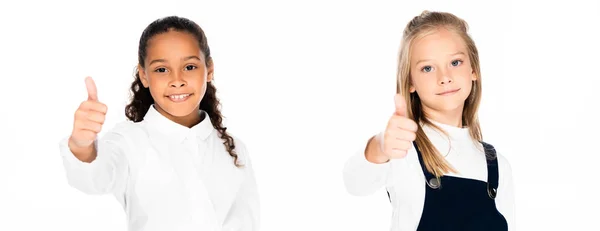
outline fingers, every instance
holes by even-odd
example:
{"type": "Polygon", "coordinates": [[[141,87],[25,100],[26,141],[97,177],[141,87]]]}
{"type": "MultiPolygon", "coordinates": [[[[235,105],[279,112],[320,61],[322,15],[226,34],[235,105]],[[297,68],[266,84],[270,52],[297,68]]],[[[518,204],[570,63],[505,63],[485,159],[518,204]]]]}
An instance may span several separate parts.
{"type": "Polygon", "coordinates": [[[97,134],[100,133],[104,122],[107,111],[107,106],[104,104],[98,101],[96,85],[91,77],[87,77],[85,80],[88,96],[87,100],[81,103],[75,114],[73,131],[71,137],[74,145],[81,147],[85,147],[91,144],[97,138],[97,134]]]}
{"type": "Polygon", "coordinates": [[[418,126],[416,122],[408,118],[401,116],[395,115],[390,118],[390,119],[388,123],[388,129],[399,129],[408,131],[415,132],[418,130],[418,126]]]}
{"type": "Polygon", "coordinates": [[[77,110],[75,114],[75,120],[78,121],[89,121],[97,123],[103,124],[105,120],[105,114],[100,112],[94,111],[88,110],[90,111],[82,110],[77,110]]]}
{"type": "Polygon", "coordinates": [[[99,100],[98,99],[97,95],[97,91],[95,83],[91,77],[86,77],[85,82],[88,94],[88,100],[95,101],[99,100]]]}
{"type": "MultiPolygon", "coordinates": [[[[410,142],[414,141],[416,138],[416,134],[415,132],[399,129],[392,129],[387,131],[386,135],[390,137],[390,138],[394,138],[396,140],[402,140],[410,142]]],[[[389,140],[392,141],[394,140],[389,140]]]]}
{"type": "Polygon", "coordinates": [[[76,138],[79,140],[86,140],[91,137],[95,138],[95,134],[100,132],[105,121],[105,109],[99,108],[97,104],[92,104],[96,102],[90,101],[86,101],[88,104],[84,102],[80,108],[75,113],[74,128],[76,133],[76,138]],[[88,135],[82,135],[86,131],[94,133],[94,136],[88,135]]]}
{"type": "Polygon", "coordinates": [[[396,95],[396,110],[393,116],[389,119],[387,128],[383,134],[383,140],[382,150],[385,155],[391,159],[404,158],[413,145],[413,142],[416,138],[416,133],[418,130],[418,126],[416,122],[406,116],[406,104],[401,95],[396,95]]]}
{"type": "Polygon", "coordinates": [[[93,101],[87,100],[89,101],[85,101],[80,104],[79,110],[88,111],[93,111],[105,114],[107,113],[107,106],[104,104],[97,101],[93,101]]]}
{"type": "Polygon", "coordinates": [[[86,130],[79,130],[76,134],[76,139],[74,134],[73,136],[72,134],[73,141],[75,141],[77,145],[84,147],[89,145],[93,143],[94,140],[96,140],[97,136],[98,133],[92,131],[86,130]]]}
{"type": "Polygon", "coordinates": [[[91,140],[95,139],[95,135],[101,132],[102,126],[102,124],[97,123],[89,121],[83,122],[84,121],[80,121],[78,126],[79,132],[92,133],[93,135],[94,136],[82,137],[78,137],[78,139],[85,140],[91,140]]]}
{"type": "Polygon", "coordinates": [[[384,152],[390,154],[394,153],[398,153],[398,151],[408,151],[412,147],[412,143],[414,140],[415,135],[405,131],[386,131],[384,138],[384,152]]]}
{"type": "MultiPolygon", "coordinates": [[[[389,159],[393,159],[404,158],[407,154],[410,149],[410,145],[405,148],[395,148],[392,146],[388,146],[390,147],[386,147],[383,151],[385,154],[389,159]]],[[[408,146],[408,141],[407,144],[408,146]]]]}

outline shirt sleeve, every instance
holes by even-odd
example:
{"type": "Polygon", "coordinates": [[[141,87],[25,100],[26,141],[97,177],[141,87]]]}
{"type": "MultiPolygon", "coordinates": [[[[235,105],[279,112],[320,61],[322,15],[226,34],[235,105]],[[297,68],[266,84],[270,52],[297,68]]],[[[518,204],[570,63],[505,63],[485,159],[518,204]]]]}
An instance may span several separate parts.
{"type": "Polygon", "coordinates": [[[59,144],[60,152],[63,162],[63,166],[65,170],[67,179],[69,185],[87,194],[103,194],[116,193],[123,190],[125,186],[127,177],[128,165],[125,154],[127,147],[123,135],[115,131],[110,131],[99,140],[94,142],[97,151],[97,155],[96,159],[89,163],[81,161],[75,157],[68,146],[69,137],[63,138],[59,144]]]}
{"type": "Polygon", "coordinates": [[[514,183],[512,173],[512,168],[510,164],[506,158],[499,154],[498,153],[499,171],[499,180],[498,193],[496,199],[498,211],[504,216],[507,221],[509,231],[513,231],[516,230],[515,211],[515,206],[514,183]]]}
{"type": "Polygon", "coordinates": [[[240,140],[235,139],[238,152],[238,155],[241,161],[238,163],[243,164],[242,170],[245,174],[241,187],[236,196],[236,198],[224,222],[223,231],[258,231],[260,227],[260,203],[258,189],[253,167],[245,145],[240,140]]]}
{"type": "Polygon", "coordinates": [[[351,195],[360,196],[364,196],[371,195],[381,188],[386,185],[387,178],[390,173],[390,162],[380,164],[376,164],[368,161],[365,156],[365,150],[368,143],[368,139],[358,151],[353,154],[346,162],[343,171],[344,184],[346,189],[351,195]]]}

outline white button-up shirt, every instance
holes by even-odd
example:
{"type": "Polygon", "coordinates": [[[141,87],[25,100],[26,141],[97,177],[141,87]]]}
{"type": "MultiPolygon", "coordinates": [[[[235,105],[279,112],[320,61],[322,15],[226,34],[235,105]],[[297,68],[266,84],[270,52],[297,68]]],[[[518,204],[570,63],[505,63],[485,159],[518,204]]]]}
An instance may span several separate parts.
{"type": "Polygon", "coordinates": [[[97,158],[90,163],[79,161],[68,148],[68,137],[60,141],[60,149],[69,184],[73,187],[88,194],[113,194],[126,211],[129,230],[135,231],[166,230],[224,231],[259,230],[259,197],[252,167],[245,145],[235,137],[235,150],[243,167],[239,168],[234,165],[233,159],[226,150],[217,130],[215,130],[207,114],[202,122],[190,128],[178,124],[161,115],[151,106],[143,121],[135,123],[129,121],[118,124],[95,143],[97,150],[97,158]]]}
{"type": "MultiPolygon", "coordinates": [[[[392,160],[383,164],[375,164],[366,160],[364,152],[365,145],[347,160],[344,170],[344,180],[347,191],[352,195],[361,196],[371,195],[385,186],[390,195],[392,208],[391,231],[417,230],[424,207],[426,181],[415,148],[411,148],[405,158],[392,160]]],[[[423,127],[424,132],[436,148],[460,174],[450,173],[445,175],[478,180],[487,182],[487,164],[482,145],[473,141],[470,136],[468,128],[459,128],[431,121],[448,133],[448,137],[428,126],[423,127]]],[[[507,220],[509,231],[515,230],[515,205],[512,172],[511,166],[505,157],[497,152],[499,176],[499,182],[498,193],[495,201],[497,209],[507,220]]],[[[386,194],[380,195],[387,198],[386,194]]]]}

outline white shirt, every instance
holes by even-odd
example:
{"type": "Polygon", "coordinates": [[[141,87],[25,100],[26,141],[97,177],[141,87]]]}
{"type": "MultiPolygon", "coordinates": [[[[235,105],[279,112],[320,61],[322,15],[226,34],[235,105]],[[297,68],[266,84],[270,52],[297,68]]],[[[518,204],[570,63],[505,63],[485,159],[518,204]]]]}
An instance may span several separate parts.
{"type": "MultiPolygon", "coordinates": [[[[372,163],[366,160],[364,150],[366,144],[346,162],[344,169],[344,179],[346,188],[349,193],[356,196],[365,196],[373,194],[383,187],[389,191],[393,209],[391,225],[391,230],[397,231],[402,230],[416,230],[419,224],[423,210],[425,197],[425,179],[414,145],[409,151],[406,157],[402,159],[394,159],[386,163],[380,164],[372,163]]],[[[487,167],[485,155],[481,144],[473,142],[467,128],[458,128],[432,121],[448,133],[449,138],[428,126],[424,126],[423,129],[429,138],[442,155],[447,155],[446,159],[460,174],[446,174],[446,175],[480,180],[487,182],[487,167]]],[[[507,220],[509,231],[515,230],[513,181],[511,166],[503,156],[498,153],[499,184],[497,196],[495,200],[497,209],[507,220]]],[[[388,197],[385,193],[380,195],[388,197]]]]}
{"type": "Polygon", "coordinates": [[[233,159],[226,150],[207,114],[203,121],[190,129],[176,123],[161,115],[152,106],[141,122],[135,123],[128,121],[119,123],[99,140],[95,144],[97,148],[97,158],[90,163],[81,162],[73,155],[68,147],[68,137],[60,141],[60,149],[69,184],[73,187],[88,194],[113,194],[122,205],[127,215],[129,231],[169,230],[220,231],[256,231],[259,226],[259,199],[253,171],[246,147],[239,139],[234,138],[236,151],[239,157],[239,162],[245,166],[241,168],[234,166],[233,159]]]}

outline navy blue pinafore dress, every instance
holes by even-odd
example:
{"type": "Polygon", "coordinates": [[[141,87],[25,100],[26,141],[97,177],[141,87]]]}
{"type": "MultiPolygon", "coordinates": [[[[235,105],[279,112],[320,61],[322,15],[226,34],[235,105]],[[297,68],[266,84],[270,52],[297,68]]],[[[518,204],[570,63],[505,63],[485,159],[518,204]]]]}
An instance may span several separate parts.
{"type": "Polygon", "coordinates": [[[492,145],[482,142],[487,158],[487,169],[488,175],[487,182],[471,179],[449,176],[442,176],[439,180],[431,173],[426,168],[420,152],[415,142],[413,142],[417,152],[420,164],[426,180],[425,188],[426,192],[424,206],[421,218],[417,230],[419,231],[508,231],[508,225],[504,217],[497,209],[495,202],[495,198],[497,193],[499,176],[498,169],[498,161],[496,157],[496,151],[492,145]]]}

